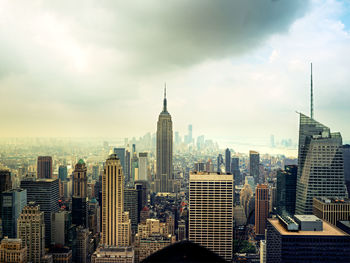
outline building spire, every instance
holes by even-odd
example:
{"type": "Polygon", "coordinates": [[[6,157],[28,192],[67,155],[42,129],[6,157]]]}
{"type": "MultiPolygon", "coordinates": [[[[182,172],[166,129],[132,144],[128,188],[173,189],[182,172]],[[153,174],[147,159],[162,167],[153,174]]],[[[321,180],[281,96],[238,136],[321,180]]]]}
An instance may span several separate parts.
{"type": "Polygon", "coordinates": [[[164,88],[164,93],[163,108],[163,112],[167,112],[167,106],[166,91],[166,82],[164,88]]]}
{"type": "Polygon", "coordinates": [[[311,90],[310,105],[311,109],[310,110],[310,116],[312,120],[314,115],[314,114],[313,110],[314,112],[313,105],[313,83],[312,68],[312,62],[311,65],[311,88],[310,86],[311,90]]]}

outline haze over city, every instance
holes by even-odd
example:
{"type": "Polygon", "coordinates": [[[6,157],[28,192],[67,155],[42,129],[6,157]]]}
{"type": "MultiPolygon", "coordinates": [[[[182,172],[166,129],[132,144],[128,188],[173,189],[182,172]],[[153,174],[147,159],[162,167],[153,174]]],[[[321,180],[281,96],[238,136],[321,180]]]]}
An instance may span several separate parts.
{"type": "Polygon", "coordinates": [[[219,142],[221,147],[229,146],[235,149],[235,144],[268,145],[271,133],[277,138],[290,138],[297,144],[298,115],[295,110],[309,114],[310,61],[314,66],[314,90],[315,118],[342,133],[345,142],[349,142],[350,125],[345,121],[350,113],[347,101],[350,96],[348,67],[350,59],[349,2],[332,0],[322,1],[263,1],[164,1],[161,5],[156,1],[138,1],[131,4],[124,1],[104,1],[97,3],[93,1],[33,1],[0,1],[0,95],[3,99],[0,108],[1,128],[0,137],[123,137],[141,136],[148,132],[155,132],[156,119],[161,109],[164,82],[167,82],[168,106],[173,118],[174,130],[184,134],[189,123],[193,124],[195,136],[204,135],[219,142]]]}

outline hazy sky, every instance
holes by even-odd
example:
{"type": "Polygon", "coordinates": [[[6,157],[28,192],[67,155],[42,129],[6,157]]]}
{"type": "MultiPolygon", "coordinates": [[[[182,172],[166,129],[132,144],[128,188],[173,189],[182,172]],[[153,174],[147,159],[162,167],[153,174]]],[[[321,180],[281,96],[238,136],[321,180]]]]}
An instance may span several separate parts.
{"type": "Polygon", "coordinates": [[[88,1],[28,1],[0,0],[0,137],[33,136],[132,137],[155,131],[157,119],[162,107],[163,85],[167,83],[168,109],[173,118],[174,130],[184,133],[188,124],[192,123],[195,137],[202,134],[214,139],[238,141],[268,141],[271,133],[278,138],[298,138],[298,118],[296,110],[309,114],[310,61],[314,64],[315,118],[335,131],[340,131],[345,141],[350,140],[350,2],[330,0],[233,0],[221,1],[206,0],[88,1]]]}

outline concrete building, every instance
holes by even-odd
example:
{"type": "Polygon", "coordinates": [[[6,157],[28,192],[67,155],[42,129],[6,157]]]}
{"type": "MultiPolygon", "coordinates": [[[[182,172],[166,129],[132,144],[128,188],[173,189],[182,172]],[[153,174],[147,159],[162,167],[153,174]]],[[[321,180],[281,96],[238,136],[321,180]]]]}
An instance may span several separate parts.
{"type": "Polygon", "coordinates": [[[49,246],[51,242],[51,223],[52,217],[51,219],[52,213],[58,212],[59,208],[58,204],[59,196],[59,179],[35,179],[29,178],[21,181],[21,188],[26,189],[27,191],[27,202],[34,202],[38,205],[40,205],[40,210],[44,212],[45,228],[45,242],[46,246],[49,246]]]}
{"type": "Polygon", "coordinates": [[[235,185],[240,185],[244,182],[242,182],[242,177],[240,172],[239,163],[239,159],[238,157],[235,157],[231,158],[231,172],[234,176],[234,181],[235,185]]]}
{"type": "Polygon", "coordinates": [[[6,237],[5,238],[1,240],[0,247],[0,262],[11,263],[15,263],[19,262],[22,263],[26,263],[27,261],[27,247],[23,245],[21,239],[14,239],[6,237]]]}
{"type": "Polygon", "coordinates": [[[266,263],[266,240],[261,240],[260,243],[260,263],[266,263]]]}
{"type": "Polygon", "coordinates": [[[137,189],[131,188],[125,188],[124,191],[124,211],[128,212],[129,213],[129,217],[131,221],[131,229],[133,233],[137,233],[137,227],[139,219],[139,210],[138,206],[139,200],[139,192],[137,189]]]}
{"type": "Polygon", "coordinates": [[[231,261],[233,254],[233,210],[234,184],[233,175],[228,175],[213,173],[202,173],[198,174],[190,173],[189,182],[189,240],[205,247],[221,256],[226,260],[231,261]]]}
{"type": "Polygon", "coordinates": [[[156,192],[173,192],[173,182],[174,178],[173,171],[173,134],[172,121],[171,116],[167,110],[167,103],[166,94],[165,92],[163,103],[163,111],[160,113],[157,124],[156,147],[156,178],[155,182],[156,186],[156,192]]]}
{"type": "Polygon", "coordinates": [[[131,247],[99,247],[93,254],[91,258],[91,263],[134,263],[135,261],[135,253],[133,248],[131,247]]]}
{"type": "Polygon", "coordinates": [[[17,222],[17,232],[18,238],[22,239],[22,246],[27,248],[27,258],[29,262],[37,263],[41,263],[41,259],[45,254],[45,231],[44,212],[40,211],[40,205],[37,205],[33,202],[29,202],[27,206],[24,207],[22,212],[17,222]]]}
{"type": "Polygon", "coordinates": [[[138,231],[135,237],[135,262],[140,262],[152,254],[161,249],[175,242],[176,241],[176,237],[170,233],[171,231],[168,223],[162,223],[156,219],[147,219],[145,224],[138,224],[138,231]]]}
{"type": "Polygon", "coordinates": [[[72,216],[70,211],[60,211],[52,214],[51,231],[52,235],[51,236],[51,244],[57,245],[66,246],[69,244],[70,236],[73,235],[72,232],[72,216]]]}
{"type": "Polygon", "coordinates": [[[294,220],[291,218],[282,218],[268,219],[266,241],[266,263],[273,263],[286,262],[284,263],[295,262],[349,262],[350,244],[350,236],[336,227],[311,215],[298,215],[294,220]]]}
{"type": "Polygon", "coordinates": [[[225,151],[225,169],[226,173],[232,173],[231,170],[231,153],[229,149],[227,148],[225,151]]]}
{"type": "Polygon", "coordinates": [[[125,148],[114,148],[114,153],[117,154],[117,155],[120,160],[123,171],[124,176],[126,172],[125,159],[125,148]]]}
{"type": "Polygon", "coordinates": [[[50,249],[49,253],[52,257],[53,261],[53,263],[72,263],[72,250],[71,250],[67,247],[54,247],[50,249]]]}
{"type": "Polygon", "coordinates": [[[147,175],[148,169],[148,153],[146,152],[140,152],[139,155],[139,169],[138,174],[139,172],[138,180],[148,181],[147,175]]]}
{"type": "Polygon", "coordinates": [[[106,161],[102,181],[102,244],[106,246],[129,246],[131,237],[131,223],[129,217],[129,213],[124,211],[124,177],[122,167],[119,159],[116,154],[112,154],[106,161]]]}
{"type": "Polygon", "coordinates": [[[37,160],[37,178],[45,178],[49,179],[52,178],[52,174],[53,170],[52,165],[52,157],[50,156],[39,156],[37,160]]]}
{"type": "Polygon", "coordinates": [[[287,213],[293,216],[295,213],[295,202],[296,196],[297,174],[297,165],[286,165],[284,170],[277,171],[277,176],[276,199],[276,206],[278,214],[287,213]]]}
{"type": "Polygon", "coordinates": [[[60,165],[59,167],[58,174],[59,178],[61,181],[65,181],[67,180],[68,174],[67,166],[63,165],[60,165]]]}
{"type": "Polygon", "coordinates": [[[74,259],[75,262],[78,263],[87,263],[89,258],[89,234],[90,234],[88,229],[87,228],[83,228],[83,226],[79,226],[77,229],[76,234],[76,255],[74,259]]]}
{"type": "Polygon", "coordinates": [[[343,199],[332,198],[322,197],[314,197],[313,202],[313,214],[319,218],[328,222],[332,224],[332,225],[336,225],[338,220],[339,221],[349,221],[350,219],[350,199],[347,198],[343,199]]]}
{"type": "Polygon", "coordinates": [[[249,175],[253,177],[254,179],[255,184],[261,183],[263,182],[260,182],[259,174],[259,170],[260,158],[259,153],[255,151],[250,151],[249,154],[249,175]]]}
{"type": "Polygon", "coordinates": [[[73,186],[72,209],[72,223],[78,226],[80,225],[87,229],[88,225],[88,210],[87,187],[87,168],[84,161],[81,158],[76,165],[73,174],[73,186]]]}
{"type": "Polygon", "coordinates": [[[298,154],[298,171],[296,197],[296,214],[312,214],[313,198],[319,196],[333,197],[342,199],[347,197],[347,192],[344,179],[344,166],[342,148],[342,138],[340,133],[331,133],[330,128],[301,113],[300,114],[299,143],[298,154]]]}
{"type": "Polygon", "coordinates": [[[19,217],[22,210],[27,203],[27,193],[25,189],[16,188],[18,189],[13,189],[2,192],[2,204],[1,208],[2,210],[1,215],[2,213],[2,226],[3,236],[6,236],[10,238],[17,238],[17,220],[19,217]]]}
{"type": "MultiPolygon", "coordinates": [[[[5,191],[10,190],[12,189],[12,185],[11,174],[9,170],[0,170],[0,219],[1,217],[2,196],[1,193],[5,191]]],[[[1,230],[0,232],[0,239],[1,237],[1,230]]],[[[0,227],[1,229],[1,225],[0,223],[0,227]]]]}
{"type": "Polygon", "coordinates": [[[256,189],[255,198],[255,233],[258,235],[264,235],[265,233],[266,225],[266,221],[268,217],[269,211],[269,190],[267,186],[268,185],[261,185],[259,184],[256,189]]]}

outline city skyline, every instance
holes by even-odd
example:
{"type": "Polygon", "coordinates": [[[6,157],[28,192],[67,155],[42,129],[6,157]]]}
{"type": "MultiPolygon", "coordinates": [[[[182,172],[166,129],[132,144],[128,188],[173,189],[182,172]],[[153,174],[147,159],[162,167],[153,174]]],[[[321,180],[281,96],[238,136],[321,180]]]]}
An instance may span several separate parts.
{"type": "Polygon", "coordinates": [[[182,11],[187,10],[182,2],[170,2],[155,9],[156,2],[149,3],[149,8],[137,9],[132,5],[107,2],[96,7],[90,3],[69,5],[64,2],[59,6],[51,3],[20,4],[26,8],[19,8],[19,3],[15,1],[1,3],[1,10],[7,14],[3,19],[3,25],[12,25],[0,29],[3,62],[0,77],[0,94],[7,98],[0,106],[0,114],[3,124],[0,137],[111,137],[111,130],[120,137],[140,136],[147,132],[156,130],[155,121],[160,108],[158,102],[162,92],[162,84],[165,80],[168,84],[169,106],[172,110],[174,130],[184,134],[189,123],[193,124],[196,137],[203,134],[217,141],[241,141],[242,136],[252,143],[267,141],[270,134],[297,142],[297,135],[294,131],[298,121],[295,109],[309,115],[309,63],[313,62],[314,76],[315,119],[329,125],[342,132],[345,142],[349,142],[350,127],[343,121],[350,112],[345,102],[350,93],[346,86],[350,79],[347,75],[349,34],[349,4],[344,1],[315,1],[295,1],[287,4],[282,1],[262,1],[260,7],[250,2],[223,2],[214,6],[208,1],[201,2],[199,9],[195,3],[186,8],[197,11],[190,15],[182,11]],[[106,111],[116,115],[116,121],[106,128],[106,111]],[[124,12],[136,20],[131,23],[125,16],[118,16],[118,12],[124,12]],[[153,14],[149,27],[141,22],[142,18],[148,18],[153,14]],[[107,36],[124,33],[124,41],[107,36]],[[207,107],[207,101],[219,102],[219,107],[207,107]],[[213,23],[204,20],[208,15],[219,18],[213,23]],[[259,8],[266,10],[267,16],[252,11],[259,8]],[[247,33],[241,32],[237,26],[245,23],[247,33]],[[233,18],[238,9],[245,17],[233,18]],[[213,34],[213,39],[202,33],[207,30],[213,34]],[[182,23],[188,23],[185,31],[182,23]],[[15,54],[15,60],[7,55],[15,54]],[[250,37],[259,31],[255,38],[250,37]],[[224,12],[228,8],[232,13],[224,12]]]}

